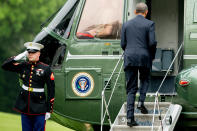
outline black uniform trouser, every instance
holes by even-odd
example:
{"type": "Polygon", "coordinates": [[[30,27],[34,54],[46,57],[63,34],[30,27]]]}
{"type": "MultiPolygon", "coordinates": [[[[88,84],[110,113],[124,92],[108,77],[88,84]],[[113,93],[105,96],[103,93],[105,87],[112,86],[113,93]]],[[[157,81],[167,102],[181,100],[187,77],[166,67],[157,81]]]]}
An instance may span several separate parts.
{"type": "Polygon", "coordinates": [[[130,68],[126,68],[125,72],[126,78],[126,83],[127,97],[127,119],[134,119],[134,107],[136,94],[138,90],[137,84],[138,82],[138,72],[139,70],[140,78],[140,86],[139,90],[140,94],[139,100],[140,102],[144,102],[146,97],[146,92],[147,92],[150,80],[150,68],[140,67],[128,67],[130,68]]]}

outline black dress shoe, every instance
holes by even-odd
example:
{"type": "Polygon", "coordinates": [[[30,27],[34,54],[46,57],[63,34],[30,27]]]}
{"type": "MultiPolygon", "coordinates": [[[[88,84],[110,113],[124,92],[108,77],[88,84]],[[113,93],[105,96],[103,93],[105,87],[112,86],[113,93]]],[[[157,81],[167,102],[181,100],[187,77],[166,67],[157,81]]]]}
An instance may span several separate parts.
{"type": "Polygon", "coordinates": [[[140,105],[142,106],[138,106],[137,109],[141,110],[141,113],[144,114],[148,114],[148,111],[144,105],[140,105]]]}
{"type": "Polygon", "coordinates": [[[136,121],[135,120],[127,119],[127,126],[132,127],[133,126],[137,126],[138,125],[136,121]]]}

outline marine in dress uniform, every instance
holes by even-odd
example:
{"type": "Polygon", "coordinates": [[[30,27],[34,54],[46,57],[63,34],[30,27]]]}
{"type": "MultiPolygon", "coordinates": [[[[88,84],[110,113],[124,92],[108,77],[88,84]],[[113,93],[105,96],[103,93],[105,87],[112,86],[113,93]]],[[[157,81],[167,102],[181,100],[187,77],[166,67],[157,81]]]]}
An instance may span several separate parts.
{"type": "Polygon", "coordinates": [[[139,90],[140,94],[139,100],[137,108],[141,110],[141,113],[146,114],[148,113],[148,110],[145,108],[144,103],[150,80],[150,73],[152,65],[152,61],[155,57],[156,47],[157,43],[155,39],[155,26],[154,22],[149,20],[145,18],[148,12],[147,4],[143,3],[138,3],[136,6],[135,14],[137,15],[136,17],[130,20],[123,24],[122,28],[121,37],[121,46],[124,51],[124,69],[126,77],[127,100],[127,125],[131,127],[132,126],[136,126],[137,124],[134,119],[134,108],[136,93],[138,90],[137,84],[138,78],[138,70],[140,74],[139,79],[140,77],[140,86],[139,90]]]}
{"type": "Polygon", "coordinates": [[[40,50],[45,47],[44,46],[38,43],[30,42],[28,42],[23,45],[27,47],[27,51],[24,52],[20,54],[15,57],[12,57],[8,59],[3,63],[2,68],[5,70],[14,72],[18,73],[23,83],[15,104],[14,109],[15,110],[21,113],[22,125],[22,130],[25,131],[44,131],[45,129],[45,119],[48,119],[53,110],[53,105],[54,101],[55,89],[54,76],[49,66],[39,61],[40,50]],[[28,56],[29,60],[30,61],[20,62],[19,64],[18,60],[20,60],[26,56],[28,56]],[[47,96],[46,98],[44,87],[46,83],[47,87],[47,96]],[[33,59],[36,58],[38,59],[33,59]]]}

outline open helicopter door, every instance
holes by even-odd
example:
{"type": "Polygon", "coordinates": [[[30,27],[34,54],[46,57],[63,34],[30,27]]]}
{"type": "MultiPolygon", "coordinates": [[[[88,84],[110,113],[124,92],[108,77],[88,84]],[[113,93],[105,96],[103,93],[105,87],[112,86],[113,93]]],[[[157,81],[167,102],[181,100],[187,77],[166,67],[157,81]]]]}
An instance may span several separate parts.
{"type": "Polygon", "coordinates": [[[186,5],[185,3],[185,25],[184,30],[185,28],[184,39],[185,37],[184,44],[184,65],[183,63],[184,68],[187,68],[192,66],[196,66],[197,60],[196,46],[197,40],[197,31],[196,27],[197,23],[197,0],[192,0],[194,1],[185,1],[186,5]]]}
{"type": "Polygon", "coordinates": [[[75,11],[79,2],[78,0],[68,0],[65,4],[58,12],[48,25],[47,27],[43,28],[41,32],[37,35],[33,41],[36,42],[40,43],[44,45],[44,49],[41,52],[40,60],[45,63],[49,65],[54,68],[59,68],[59,70],[62,66],[63,62],[66,52],[66,47],[67,47],[70,34],[70,29],[71,31],[72,26],[75,16],[75,11]]]}

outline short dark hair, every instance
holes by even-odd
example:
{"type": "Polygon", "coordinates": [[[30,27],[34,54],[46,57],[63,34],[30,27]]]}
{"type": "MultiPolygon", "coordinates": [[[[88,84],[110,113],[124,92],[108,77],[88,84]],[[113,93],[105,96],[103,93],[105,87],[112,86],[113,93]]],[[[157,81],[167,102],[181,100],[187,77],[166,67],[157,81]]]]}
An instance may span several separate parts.
{"type": "Polygon", "coordinates": [[[147,5],[143,2],[139,2],[141,3],[137,3],[136,8],[136,13],[145,13],[148,9],[147,5]]]}

